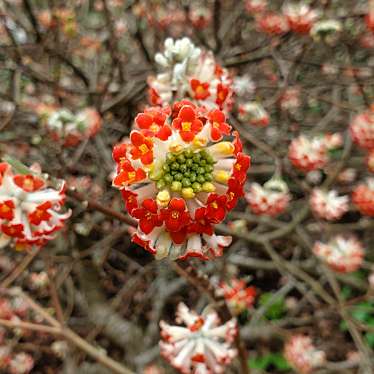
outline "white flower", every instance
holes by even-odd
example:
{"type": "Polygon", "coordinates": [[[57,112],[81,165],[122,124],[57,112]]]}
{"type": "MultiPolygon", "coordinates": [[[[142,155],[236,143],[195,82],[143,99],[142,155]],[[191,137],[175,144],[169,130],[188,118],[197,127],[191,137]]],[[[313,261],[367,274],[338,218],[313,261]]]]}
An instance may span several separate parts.
{"type": "Polygon", "coordinates": [[[282,213],[287,207],[291,197],[288,192],[288,188],[287,184],[283,181],[279,179],[273,178],[267,182],[262,186],[257,183],[253,183],[250,188],[250,192],[246,193],[245,197],[248,202],[251,209],[255,214],[260,215],[276,216],[282,213]]]}
{"type": "Polygon", "coordinates": [[[65,196],[65,183],[63,182],[59,190],[46,187],[45,181],[36,175],[30,174],[26,175],[13,173],[11,166],[7,163],[0,163],[0,219],[2,236],[1,241],[4,242],[13,238],[16,245],[42,245],[54,237],[54,233],[63,227],[63,222],[71,215],[70,211],[62,214],[58,212],[64,204],[65,196]]]}
{"type": "Polygon", "coordinates": [[[362,244],[353,236],[346,237],[342,235],[337,235],[331,239],[328,243],[316,242],[313,248],[314,254],[323,260],[334,270],[338,272],[352,272],[357,270],[361,266],[364,255],[364,250],[362,244]]]}
{"type": "Polygon", "coordinates": [[[233,89],[236,95],[240,97],[247,95],[252,96],[256,88],[255,82],[252,80],[250,76],[246,74],[246,75],[234,77],[233,82],[233,89]]]}
{"type": "Polygon", "coordinates": [[[334,190],[328,191],[324,191],[320,189],[314,189],[311,196],[310,202],[313,212],[320,217],[329,220],[336,220],[341,218],[343,214],[347,212],[349,208],[348,203],[350,199],[346,196],[338,196],[338,192],[334,190]]]}
{"type": "Polygon", "coordinates": [[[206,309],[201,316],[192,311],[191,312],[185,304],[181,303],[178,306],[176,319],[178,323],[187,325],[186,327],[170,325],[163,321],[160,322],[162,341],[160,341],[160,347],[161,353],[170,363],[184,374],[193,373],[225,373],[224,366],[230,363],[237,353],[232,347],[232,343],[237,333],[237,322],[233,319],[220,326],[219,317],[215,311],[206,309]]]}
{"type": "Polygon", "coordinates": [[[340,33],[342,30],[342,26],[341,22],[337,20],[332,19],[330,20],[323,20],[316,22],[313,26],[310,31],[310,34],[313,38],[314,39],[318,41],[322,39],[323,39],[328,42],[332,39],[330,38],[333,37],[340,33]]]}
{"type": "Polygon", "coordinates": [[[288,362],[299,372],[303,374],[307,374],[311,372],[314,368],[322,365],[325,361],[325,354],[323,351],[317,350],[312,341],[309,337],[301,335],[293,335],[289,340],[285,346],[285,350],[284,355],[288,362]]]}

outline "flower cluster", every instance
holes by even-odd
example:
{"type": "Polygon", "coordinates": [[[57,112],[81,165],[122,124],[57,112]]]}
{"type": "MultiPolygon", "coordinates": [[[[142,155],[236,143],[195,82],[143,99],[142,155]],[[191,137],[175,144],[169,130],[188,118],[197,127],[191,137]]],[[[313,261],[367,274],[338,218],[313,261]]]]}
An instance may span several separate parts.
{"type": "Polygon", "coordinates": [[[288,157],[293,165],[294,166],[303,172],[307,172],[323,168],[326,164],[328,160],[328,157],[326,144],[323,139],[319,137],[315,137],[311,139],[308,138],[303,135],[293,139],[289,147],[288,157]]]}
{"type": "Polygon", "coordinates": [[[316,242],[313,248],[315,255],[324,261],[335,271],[343,273],[356,271],[361,266],[364,255],[364,250],[362,245],[355,237],[351,236],[345,237],[341,235],[337,235],[331,239],[328,243],[316,242]]]}
{"type": "Polygon", "coordinates": [[[262,186],[257,183],[253,183],[250,187],[250,191],[244,195],[251,209],[256,215],[265,215],[274,217],[285,211],[291,198],[289,193],[287,184],[283,181],[279,179],[271,179],[262,186]]]}
{"type": "Polygon", "coordinates": [[[289,31],[301,34],[309,34],[309,33],[317,20],[319,16],[318,12],[310,8],[307,4],[301,3],[285,3],[282,9],[282,13],[277,13],[267,10],[267,2],[262,0],[250,0],[246,2],[246,8],[248,12],[256,14],[258,30],[268,34],[277,35],[283,34],[289,31]]]}
{"type": "Polygon", "coordinates": [[[174,99],[180,99],[189,98],[195,103],[209,109],[218,108],[227,111],[231,108],[232,102],[232,80],[227,71],[217,64],[212,53],[203,51],[198,48],[187,38],[176,40],[169,38],[165,40],[165,49],[163,54],[157,52],[155,59],[163,71],[155,77],[151,77],[148,81],[150,89],[150,100],[153,105],[158,105],[171,104],[174,99]]]}
{"type": "Polygon", "coordinates": [[[239,106],[239,114],[238,118],[243,122],[247,122],[252,125],[258,127],[264,127],[268,126],[270,122],[270,118],[268,113],[260,103],[254,102],[247,102],[239,106]]]}
{"type": "MultiPolygon", "coordinates": [[[[11,348],[11,344],[7,343],[8,338],[6,331],[0,328],[0,371],[12,374],[26,374],[30,372],[34,365],[34,360],[30,355],[23,352],[13,353],[11,348]]],[[[6,298],[0,298],[0,319],[7,320],[13,322],[17,322],[30,316],[30,309],[26,301],[20,297],[14,297],[10,299],[6,298]]],[[[20,338],[30,333],[25,330],[16,328],[18,329],[13,329],[13,334],[20,338]]]]}
{"type": "Polygon", "coordinates": [[[353,140],[358,146],[364,149],[369,151],[374,149],[374,105],[372,105],[371,109],[358,115],[354,117],[350,125],[350,133],[353,140]]]}
{"type": "Polygon", "coordinates": [[[205,310],[201,316],[192,311],[184,304],[180,303],[177,310],[177,323],[185,325],[187,327],[170,325],[163,321],[160,322],[162,340],[160,343],[161,354],[176,368],[183,374],[196,373],[225,373],[225,365],[230,363],[237,353],[232,347],[232,343],[237,333],[237,325],[236,321],[232,319],[222,325],[216,312],[211,310],[205,310]]]}
{"type": "Polygon", "coordinates": [[[307,374],[312,372],[314,368],[323,365],[325,361],[325,353],[317,349],[313,344],[311,338],[303,335],[293,335],[288,341],[285,346],[284,353],[285,357],[290,364],[299,372],[303,374],[307,374]]]}
{"type": "Polygon", "coordinates": [[[89,108],[84,109],[75,114],[67,109],[59,109],[52,107],[54,106],[39,105],[36,109],[42,123],[54,141],[62,143],[63,146],[68,147],[76,146],[80,142],[96,135],[101,127],[101,118],[99,114],[95,109],[89,108]]]}
{"type": "Polygon", "coordinates": [[[195,29],[203,29],[210,24],[212,17],[211,10],[206,6],[206,2],[197,0],[189,2],[189,10],[187,14],[180,7],[179,2],[174,0],[165,2],[142,0],[137,2],[133,8],[136,15],[146,20],[149,26],[154,28],[163,30],[167,28],[173,28],[177,30],[178,26],[185,25],[189,21],[195,29]]]}
{"type": "Polygon", "coordinates": [[[283,13],[287,20],[290,30],[295,31],[293,32],[304,34],[308,34],[318,17],[318,13],[314,10],[310,8],[307,4],[301,3],[288,3],[283,6],[283,13]]]}
{"type": "Polygon", "coordinates": [[[349,200],[347,196],[338,196],[338,193],[334,190],[329,191],[325,191],[321,189],[315,188],[312,192],[310,200],[310,203],[312,210],[318,217],[331,221],[340,219],[349,209],[349,205],[348,204],[349,200]]]}
{"type": "Polygon", "coordinates": [[[361,183],[353,190],[352,195],[352,200],[353,204],[357,207],[361,214],[372,217],[374,217],[374,178],[368,178],[367,183],[361,183]]]}
{"type": "Polygon", "coordinates": [[[245,280],[233,279],[228,283],[224,282],[219,285],[218,294],[222,294],[226,301],[230,309],[233,314],[237,315],[243,312],[243,311],[252,307],[254,303],[256,294],[256,290],[254,286],[247,287],[245,280]]]}
{"type": "Polygon", "coordinates": [[[63,213],[59,212],[64,204],[65,196],[65,183],[62,183],[58,191],[47,186],[46,181],[36,174],[18,174],[13,171],[11,165],[7,163],[0,163],[0,242],[1,246],[8,244],[12,239],[18,250],[31,245],[41,246],[54,237],[54,233],[62,228],[64,222],[70,215],[70,211],[63,213]]]}
{"type": "Polygon", "coordinates": [[[113,157],[117,164],[117,173],[112,184],[121,190],[129,214],[138,220],[139,224],[133,240],[155,255],[159,259],[169,256],[174,259],[195,256],[205,259],[220,255],[223,247],[230,243],[231,238],[214,235],[214,225],[221,222],[226,216],[226,212],[234,208],[239,197],[243,195],[243,188],[250,163],[250,158],[242,153],[242,146],[236,132],[231,133],[231,126],[226,123],[226,116],[222,111],[215,109],[208,111],[185,100],[174,104],[173,108],[149,107],[135,118],[135,128],[130,135],[130,142],[117,145],[113,151],[113,157]],[[226,141],[223,137],[231,137],[232,141],[226,141]]]}

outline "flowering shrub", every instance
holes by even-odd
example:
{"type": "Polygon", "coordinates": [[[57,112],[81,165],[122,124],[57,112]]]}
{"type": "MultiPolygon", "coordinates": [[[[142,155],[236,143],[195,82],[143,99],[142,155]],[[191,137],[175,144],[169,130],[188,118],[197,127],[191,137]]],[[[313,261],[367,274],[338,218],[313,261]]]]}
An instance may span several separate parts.
{"type": "Polygon", "coordinates": [[[66,2],[26,0],[0,1],[0,373],[100,372],[161,374],[178,372],[195,374],[268,372],[297,373],[328,372],[373,373],[373,285],[374,149],[373,94],[374,2],[370,0],[346,1],[186,0],[79,0],[66,2]]]}

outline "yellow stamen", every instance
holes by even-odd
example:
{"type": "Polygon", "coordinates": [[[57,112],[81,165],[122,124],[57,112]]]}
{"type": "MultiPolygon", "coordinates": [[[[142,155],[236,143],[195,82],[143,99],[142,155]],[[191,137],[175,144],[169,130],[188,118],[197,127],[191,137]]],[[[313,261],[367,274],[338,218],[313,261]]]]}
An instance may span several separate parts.
{"type": "Polygon", "coordinates": [[[149,152],[149,149],[147,145],[146,144],[142,144],[139,148],[139,149],[143,155],[149,152]]]}
{"type": "Polygon", "coordinates": [[[163,208],[168,206],[170,199],[170,194],[168,190],[161,190],[157,195],[156,199],[158,206],[163,207],[163,208]]]}
{"type": "Polygon", "coordinates": [[[186,188],[183,188],[181,192],[182,192],[182,196],[186,199],[190,199],[195,197],[195,194],[192,188],[190,187],[186,188]]]}
{"type": "Polygon", "coordinates": [[[128,172],[128,179],[131,181],[135,179],[136,175],[136,173],[134,172],[128,172]]]}
{"type": "Polygon", "coordinates": [[[227,184],[228,180],[230,179],[230,175],[227,171],[223,170],[217,170],[219,171],[215,171],[213,175],[215,180],[218,182],[223,184],[227,184]]]}
{"type": "Polygon", "coordinates": [[[185,131],[191,131],[191,127],[192,123],[190,122],[182,122],[182,130],[185,131]]]}
{"type": "Polygon", "coordinates": [[[208,141],[208,139],[206,138],[199,137],[195,137],[192,143],[195,148],[201,148],[205,147],[208,141]]]}
{"type": "Polygon", "coordinates": [[[181,151],[182,149],[181,143],[180,145],[177,141],[172,142],[169,146],[169,151],[173,153],[177,153],[181,151]]]}
{"type": "Polygon", "coordinates": [[[3,205],[2,205],[0,209],[2,211],[0,212],[6,213],[10,211],[10,208],[5,204],[3,205]]]}
{"type": "Polygon", "coordinates": [[[153,132],[155,133],[159,131],[159,127],[160,128],[157,124],[153,123],[150,127],[149,129],[153,132]]]}
{"type": "Polygon", "coordinates": [[[217,189],[215,187],[212,183],[208,182],[204,182],[202,186],[202,190],[205,192],[213,192],[217,189]]]}
{"type": "Polygon", "coordinates": [[[210,204],[214,209],[217,209],[218,207],[217,203],[215,202],[214,202],[210,204]]]}

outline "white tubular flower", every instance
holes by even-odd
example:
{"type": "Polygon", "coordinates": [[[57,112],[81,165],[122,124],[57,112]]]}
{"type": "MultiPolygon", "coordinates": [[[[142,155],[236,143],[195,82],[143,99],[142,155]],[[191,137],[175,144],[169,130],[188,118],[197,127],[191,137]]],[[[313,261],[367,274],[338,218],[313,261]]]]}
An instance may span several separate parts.
{"type": "Polygon", "coordinates": [[[288,157],[291,162],[295,167],[304,172],[308,172],[314,170],[323,168],[326,164],[328,160],[327,149],[326,145],[322,138],[316,137],[310,139],[303,135],[298,136],[300,137],[293,139],[289,147],[288,157]]]}
{"type": "Polygon", "coordinates": [[[239,119],[243,122],[247,122],[254,126],[261,127],[265,127],[269,125],[270,119],[269,115],[265,109],[260,103],[254,102],[248,102],[239,106],[239,119]]]}
{"type": "Polygon", "coordinates": [[[373,107],[369,110],[359,114],[354,117],[350,125],[350,134],[354,142],[360,147],[364,149],[374,149],[374,105],[371,106],[373,107]]]}
{"type": "Polygon", "coordinates": [[[216,62],[211,52],[203,52],[198,48],[187,38],[176,40],[169,38],[165,40],[165,48],[164,53],[157,53],[155,59],[160,66],[161,70],[159,74],[155,77],[149,77],[148,82],[150,89],[150,98],[151,104],[164,106],[171,103],[174,99],[183,99],[188,98],[193,100],[197,104],[205,107],[209,109],[218,108],[227,111],[231,106],[232,86],[232,81],[226,69],[221,68],[216,62]]]}
{"type": "Polygon", "coordinates": [[[0,163],[0,232],[2,236],[1,240],[4,245],[13,240],[17,249],[27,246],[34,245],[41,246],[54,237],[54,233],[63,227],[63,222],[70,216],[71,212],[63,213],[58,213],[64,204],[65,196],[65,182],[62,183],[59,190],[47,187],[45,181],[36,175],[30,174],[17,174],[12,171],[12,167],[7,163],[0,163]]]}
{"type": "Polygon", "coordinates": [[[362,244],[353,236],[349,236],[337,235],[328,242],[329,243],[316,242],[313,248],[314,254],[321,259],[326,262],[329,267],[338,272],[344,273],[356,271],[361,265],[364,257],[364,250],[362,244]]]}
{"type": "Polygon", "coordinates": [[[162,342],[160,340],[160,347],[161,353],[167,361],[183,374],[196,373],[225,373],[224,366],[229,364],[236,355],[236,350],[232,347],[232,343],[237,333],[237,322],[233,319],[221,325],[217,313],[211,310],[205,310],[201,316],[192,311],[184,304],[180,303],[177,310],[176,317],[177,323],[185,325],[187,327],[170,325],[163,321],[160,322],[162,342]]]}
{"type": "Polygon", "coordinates": [[[283,13],[286,17],[288,21],[291,30],[298,33],[307,34],[310,30],[318,17],[318,13],[310,8],[307,4],[299,3],[286,3],[282,8],[283,13]]]}
{"type": "Polygon", "coordinates": [[[25,374],[30,373],[34,366],[34,361],[31,355],[22,352],[13,356],[9,364],[9,373],[12,374],[25,374]]]}
{"type": "Polygon", "coordinates": [[[340,21],[331,19],[332,20],[322,20],[315,23],[310,30],[310,34],[314,40],[319,41],[325,41],[326,43],[330,43],[334,42],[343,29],[342,25],[340,21]]]}
{"type": "Polygon", "coordinates": [[[252,96],[256,88],[256,84],[255,83],[249,75],[244,75],[242,76],[238,76],[234,77],[233,82],[233,89],[236,95],[240,97],[248,96],[252,96]]]}
{"type": "Polygon", "coordinates": [[[288,187],[286,183],[279,179],[271,179],[262,186],[257,183],[253,183],[250,188],[249,192],[244,195],[250,207],[254,214],[259,215],[266,215],[274,217],[284,212],[287,207],[291,197],[288,191],[288,187]]]}
{"type": "Polygon", "coordinates": [[[70,110],[64,109],[52,110],[48,107],[48,111],[42,111],[42,109],[38,109],[41,121],[43,123],[53,140],[60,142],[66,147],[76,146],[80,142],[91,137],[95,136],[100,129],[101,125],[101,120],[100,116],[96,110],[91,108],[87,108],[74,115],[70,110]]]}
{"type": "Polygon", "coordinates": [[[315,188],[312,192],[310,201],[311,207],[313,211],[318,217],[331,221],[340,219],[349,209],[349,204],[348,206],[349,198],[346,196],[338,196],[338,192],[334,190],[328,191],[324,191],[320,189],[315,188]]]}
{"type": "Polygon", "coordinates": [[[316,349],[309,337],[301,335],[293,335],[286,344],[284,352],[285,357],[289,363],[293,366],[296,371],[302,374],[308,374],[312,372],[314,368],[318,367],[324,364],[326,358],[324,352],[316,349]]]}

